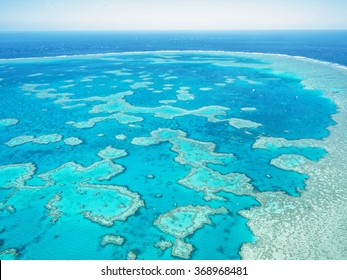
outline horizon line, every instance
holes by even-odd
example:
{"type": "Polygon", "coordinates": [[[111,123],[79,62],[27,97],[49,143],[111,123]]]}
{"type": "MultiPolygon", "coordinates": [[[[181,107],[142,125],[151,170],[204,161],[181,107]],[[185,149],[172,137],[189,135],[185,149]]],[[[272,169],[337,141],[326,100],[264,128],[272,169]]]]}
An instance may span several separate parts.
{"type": "Polygon", "coordinates": [[[263,28],[265,29],[50,29],[52,30],[44,29],[34,29],[12,30],[0,30],[0,32],[193,32],[191,31],[198,32],[218,32],[241,31],[347,31],[347,28],[321,28],[293,29],[289,28],[279,29],[273,29],[269,28],[269,29],[263,28]]]}

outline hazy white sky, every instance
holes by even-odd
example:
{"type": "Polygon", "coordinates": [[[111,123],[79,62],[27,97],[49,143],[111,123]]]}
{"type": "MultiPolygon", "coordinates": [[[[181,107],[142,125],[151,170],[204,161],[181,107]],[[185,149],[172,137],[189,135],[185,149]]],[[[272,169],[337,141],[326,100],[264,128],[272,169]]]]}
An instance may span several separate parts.
{"type": "Polygon", "coordinates": [[[347,29],[347,0],[213,0],[96,0],[0,0],[0,30],[141,30],[148,29],[153,30],[204,29],[295,29],[347,29]]]}

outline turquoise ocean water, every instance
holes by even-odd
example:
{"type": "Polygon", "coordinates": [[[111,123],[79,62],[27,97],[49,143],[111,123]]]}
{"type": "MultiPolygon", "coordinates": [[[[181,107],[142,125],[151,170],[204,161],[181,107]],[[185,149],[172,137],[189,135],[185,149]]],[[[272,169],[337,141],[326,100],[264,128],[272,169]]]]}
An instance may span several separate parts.
{"type": "MultiPolygon", "coordinates": [[[[90,55],[85,53],[98,53],[97,48],[83,50],[83,40],[74,48],[67,43],[68,52],[49,47],[53,37],[18,36],[24,43],[20,52],[12,34],[6,34],[2,42],[2,59],[0,65],[0,156],[0,240],[1,258],[34,259],[126,259],[136,255],[137,259],[240,259],[239,250],[243,243],[256,241],[244,218],[237,212],[259,205],[251,193],[280,191],[292,196],[299,196],[304,189],[307,175],[277,167],[270,161],[284,154],[301,155],[315,162],[327,155],[325,149],[310,147],[271,147],[256,150],[253,145],[259,138],[270,137],[294,140],[309,138],[319,140],[329,135],[328,127],[335,124],[330,117],[338,110],[333,102],[324,96],[322,91],[303,88],[302,78],[292,73],[279,73],[266,66],[266,61],[223,52],[136,52],[90,55]],[[33,47],[41,44],[47,47],[40,52],[33,47]],[[255,64],[264,66],[254,69],[255,64]]],[[[215,50],[213,40],[206,40],[204,49],[215,50]]],[[[112,51],[113,40],[109,46],[100,45],[101,50],[112,51]]],[[[301,50],[302,54],[311,51],[315,44],[313,39],[311,47],[301,50]]],[[[169,47],[164,44],[156,46],[158,51],[169,47]]],[[[345,57],[343,52],[340,61],[334,61],[343,64],[345,57]]],[[[192,46],[182,43],[182,50],[192,46]]],[[[134,51],[126,47],[120,51],[134,51]]],[[[317,58],[318,54],[313,52],[312,57],[317,58]]]]}

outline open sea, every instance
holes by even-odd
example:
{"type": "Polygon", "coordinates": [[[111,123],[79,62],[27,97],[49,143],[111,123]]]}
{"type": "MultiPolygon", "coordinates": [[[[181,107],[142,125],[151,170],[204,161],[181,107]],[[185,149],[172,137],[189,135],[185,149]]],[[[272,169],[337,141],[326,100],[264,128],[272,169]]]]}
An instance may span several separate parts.
{"type": "MultiPolygon", "coordinates": [[[[256,244],[261,239],[251,229],[244,211],[262,207],[261,194],[277,194],[300,199],[310,179],[307,168],[330,156],[329,146],[324,141],[330,137],[330,128],[338,125],[333,115],[344,112],[333,96],[346,94],[347,31],[237,31],[225,32],[0,32],[0,165],[0,259],[241,259],[240,250],[244,244],[256,244]],[[305,70],[307,64],[314,65],[317,76],[328,68],[345,78],[333,80],[324,76],[311,83],[312,68],[305,70]]],[[[288,217],[279,204],[273,211],[283,212],[284,221],[288,217]]]]}

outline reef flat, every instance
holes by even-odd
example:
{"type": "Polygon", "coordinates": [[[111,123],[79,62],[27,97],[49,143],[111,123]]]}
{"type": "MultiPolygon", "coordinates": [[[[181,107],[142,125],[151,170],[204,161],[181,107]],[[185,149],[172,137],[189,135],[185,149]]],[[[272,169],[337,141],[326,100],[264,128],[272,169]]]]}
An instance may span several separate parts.
{"type": "Polygon", "coordinates": [[[0,245],[0,259],[293,259],[346,259],[347,193],[344,187],[347,153],[346,114],[347,70],[340,66],[298,57],[244,53],[172,51],[108,54],[0,60],[0,73],[4,97],[12,101],[0,110],[0,150],[5,156],[0,158],[0,238],[5,241],[0,245]]]}
{"type": "MultiPolygon", "coordinates": [[[[303,58],[290,58],[283,56],[277,56],[263,55],[266,61],[271,62],[273,69],[284,72],[290,69],[303,78],[302,84],[308,89],[318,88],[324,91],[327,98],[331,98],[337,106],[338,112],[332,116],[336,124],[329,127],[329,136],[319,141],[307,139],[291,141],[275,140],[260,141],[269,147],[280,146],[288,146],[292,141],[295,146],[319,146],[325,149],[329,155],[315,163],[309,162],[302,157],[296,158],[286,156],[285,161],[277,159],[275,162],[279,163],[281,168],[288,168],[288,159],[291,159],[291,169],[307,174],[309,178],[306,182],[306,187],[299,197],[286,196],[282,193],[257,193],[257,199],[263,206],[240,212],[249,219],[248,224],[258,238],[256,244],[244,244],[240,253],[244,258],[251,259],[347,259],[347,244],[345,238],[347,234],[347,190],[344,186],[347,180],[345,159],[347,158],[347,137],[345,132],[347,115],[347,84],[346,79],[347,71],[345,67],[303,58]]],[[[262,148],[259,141],[253,147],[262,148]]]]}

